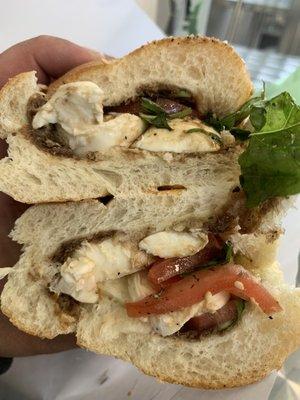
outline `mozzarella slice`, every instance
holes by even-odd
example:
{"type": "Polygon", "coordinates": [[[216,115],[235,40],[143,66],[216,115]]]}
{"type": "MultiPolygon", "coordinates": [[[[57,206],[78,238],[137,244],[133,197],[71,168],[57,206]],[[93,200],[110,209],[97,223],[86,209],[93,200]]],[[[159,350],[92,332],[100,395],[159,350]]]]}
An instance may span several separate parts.
{"type": "Polygon", "coordinates": [[[150,284],[147,278],[147,271],[143,270],[128,276],[127,280],[128,286],[128,290],[131,301],[137,301],[146,297],[151,294],[155,292],[153,288],[150,284]]]}
{"type": "Polygon", "coordinates": [[[172,130],[162,129],[163,128],[150,127],[132,147],[155,152],[173,152],[178,153],[201,152],[211,152],[218,151],[220,147],[219,143],[212,136],[220,138],[220,135],[212,128],[204,124],[200,120],[192,119],[175,119],[168,122],[172,130]],[[198,129],[201,131],[193,132],[187,132],[193,129],[198,129]]]}
{"type": "Polygon", "coordinates": [[[183,232],[169,231],[165,231],[163,232],[159,232],[148,236],[141,241],[140,240],[139,247],[148,253],[162,258],[181,257],[192,255],[196,253],[206,246],[208,239],[206,234],[201,233],[195,234],[183,232]]]}
{"type": "Polygon", "coordinates": [[[83,155],[89,152],[104,151],[115,146],[128,147],[145,131],[145,125],[142,119],[135,115],[126,113],[114,116],[109,120],[97,126],[90,130],[88,135],[72,136],[69,139],[69,144],[74,153],[79,155],[83,155]]]}
{"type": "Polygon", "coordinates": [[[58,89],[50,99],[37,113],[33,119],[32,125],[35,130],[49,124],[59,124],[63,129],[60,133],[63,142],[68,144],[75,154],[82,156],[89,152],[104,151],[114,146],[128,147],[145,131],[145,124],[143,120],[135,115],[126,113],[110,116],[104,118],[103,113],[103,104],[104,92],[94,83],[85,81],[63,84],[58,89]]]}
{"type": "Polygon", "coordinates": [[[70,295],[79,301],[91,303],[98,301],[98,283],[117,278],[130,274],[146,266],[151,258],[141,251],[129,241],[121,240],[120,236],[103,240],[99,243],[92,243],[85,241],[81,244],[80,248],[75,251],[72,257],[68,258],[61,268],[60,272],[62,277],[58,285],[59,290],[70,295]]]}
{"type": "Polygon", "coordinates": [[[129,287],[128,286],[127,277],[122,277],[124,278],[109,280],[100,283],[98,286],[100,290],[100,296],[104,295],[110,298],[112,298],[123,304],[124,303],[130,301],[129,287]]]}
{"type": "Polygon", "coordinates": [[[83,258],[78,260],[70,260],[62,266],[61,273],[61,278],[57,284],[54,288],[52,288],[55,292],[68,294],[69,295],[80,302],[87,303],[93,303],[97,302],[98,298],[97,284],[94,271],[94,263],[90,260],[86,258],[83,258]]]}
{"type": "Polygon", "coordinates": [[[79,135],[84,133],[103,121],[103,108],[102,104],[104,95],[102,90],[94,83],[86,81],[80,81],[61,85],[50,99],[37,113],[33,119],[32,125],[35,130],[45,125],[57,123],[61,125],[64,130],[71,135],[79,135]]]}

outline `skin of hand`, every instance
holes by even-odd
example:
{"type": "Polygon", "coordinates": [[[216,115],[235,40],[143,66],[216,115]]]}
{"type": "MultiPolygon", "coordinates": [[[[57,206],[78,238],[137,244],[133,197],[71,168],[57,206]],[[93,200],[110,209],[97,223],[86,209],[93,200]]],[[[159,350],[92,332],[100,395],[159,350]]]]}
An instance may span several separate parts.
{"type": "MultiPolygon", "coordinates": [[[[39,83],[47,84],[53,80],[61,76],[69,70],[81,64],[92,61],[105,58],[101,54],[85,48],[63,39],[50,36],[40,36],[17,44],[0,54],[0,89],[7,81],[10,78],[21,72],[36,70],[39,83]]],[[[12,325],[4,315],[0,312],[0,357],[14,357],[53,353],[69,349],[75,347],[75,339],[73,335],[62,335],[52,340],[40,339],[22,332],[12,325]]],[[[2,193],[0,194],[0,268],[13,266],[18,260],[20,253],[20,246],[16,243],[9,239],[8,235],[13,227],[15,221],[29,206],[19,203],[2,193]]],[[[6,154],[7,147],[5,141],[0,140],[0,158],[3,158],[6,154]]],[[[1,293],[6,279],[0,280],[0,293],[1,293]]]]}

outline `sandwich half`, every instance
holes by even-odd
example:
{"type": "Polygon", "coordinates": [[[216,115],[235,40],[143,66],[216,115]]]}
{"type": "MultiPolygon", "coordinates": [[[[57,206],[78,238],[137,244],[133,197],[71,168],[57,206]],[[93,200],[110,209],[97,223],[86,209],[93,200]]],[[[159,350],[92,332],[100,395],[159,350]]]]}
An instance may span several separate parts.
{"type": "Polygon", "coordinates": [[[9,273],[8,279],[1,296],[1,309],[18,328],[43,338],[52,338],[60,334],[75,332],[78,345],[97,353],[112,355],[132,363],[146,373],[165,381],[202,388],[220,388],[244,385],[261,379],[275,369],[279,369],[286,357],[300,345],[300,291],[285,285],[276,261],[276,251],[280,229],[280,216],[290,201],[278,200],[251,219],[255,232],[243,231],[245,215],[239,210],[231,220],[226,212],[217,216],[213,209],[209,211],[189,202],[190,194],[186,191],[180,195],[166,194],[160,197],[149,197],[142,201],[131,199],[113,199],[106,206],[94,199],[76,203],[37,205],[29,208],[17,222],[11,237],[23,245],[23,254],[18,263],[9,273]]]}
{"type": "Polygon", "coordinates": [[[212,38],[198,37],[168,38],[148,44],[122,58],[108,62],[94,62],[76,68],[46,88],[37,83],[34,71],[23,73],[10,80],[0,92],[0,135],[8,142],[8,156],[0,161],[0,190],[19,201],[27,203],[56,202],[96,198],[109,194],[126,197],[134,193],[140,197],[166,190],[182,190],[199,185],[203,172],[222,158],[223,165],[229,163],[241,153],[240,142],[228,131],[223,133],[210,123],[211,117],[222,118],[239,110],[252,94],[252,85],[243,61],[228,44],[212,38]]]}

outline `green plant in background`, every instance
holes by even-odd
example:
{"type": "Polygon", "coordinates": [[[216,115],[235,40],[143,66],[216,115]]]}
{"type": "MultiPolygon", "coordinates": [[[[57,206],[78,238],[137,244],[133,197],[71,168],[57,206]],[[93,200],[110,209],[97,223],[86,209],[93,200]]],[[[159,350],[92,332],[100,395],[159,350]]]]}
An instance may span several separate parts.
{"type": "Polygon", "coordinates": [[[198,19],[202,4],[202,0],[197,1],[195,5],[191,4],[189,8],[189,11],[186,18],[186,24],[184,25],[184,29],[186,30],[188,34],[192,34],[196,35],[198,32],[198,27],[197,29],[198,23],[198,19]]]}

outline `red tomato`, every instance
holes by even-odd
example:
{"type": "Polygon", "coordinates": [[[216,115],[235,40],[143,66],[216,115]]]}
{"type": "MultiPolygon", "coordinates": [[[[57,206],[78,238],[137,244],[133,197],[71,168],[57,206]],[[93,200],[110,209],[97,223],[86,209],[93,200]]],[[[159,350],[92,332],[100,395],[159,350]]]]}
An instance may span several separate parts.
{"type": "Polygon", "coordinates": [[[188,331],[191,330],[196,331],[199,333],[204,331],[213,329],[219,327],[227,322],[232,321],[236,319],[238,314],[237,309],[237,305],[236,307],[237,300],[231,300],[225,304],[222,308],[213,313],[207,313],[191,318],[184,326],[184,331],[188,331]]]}
{"type": "Polygon", "coordinates": [[[150,267],[148,274],[148,278],[150,282],[156,285],[160,285],[164,282],[174,277],[183,273],[192,272],[195,268],[206,264],[213,259],[218,258],[222,256],[222,251],[224,243],[217,237],[211,234],[210,234],[208,243],[204,248],[194,255],[180,258],[161,259],[153,263],[150,267]]]}
{"type": "Polygon", "coordinates": [[[253,299],[266,314],[270,314],[276,312],[281,311],[280,305],[261,283],[246,270],[242,266],[231,264],[224,265],[194,272],[181,280],[163,289],[161,293],[148,296],[146,298],[136,302],[126,304],[127,313],[131,317],[140,317],[155,314],[162,314],[174,311],[191,306],[203,300],[206,293],[210,291],[213,295],[222,291],[226,291],[247,300],[253,299]],[[239,289],[234,285],[237,280],[244,286],[243,290],[239,289]]]}

